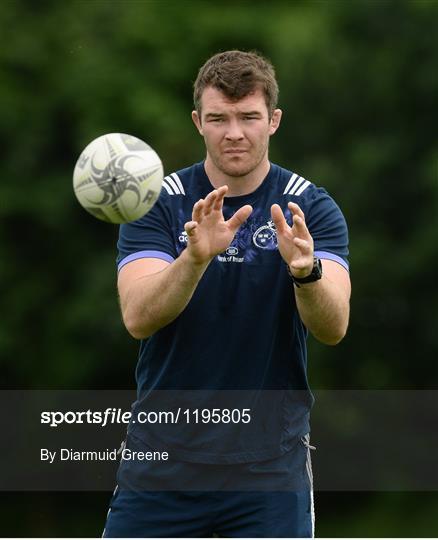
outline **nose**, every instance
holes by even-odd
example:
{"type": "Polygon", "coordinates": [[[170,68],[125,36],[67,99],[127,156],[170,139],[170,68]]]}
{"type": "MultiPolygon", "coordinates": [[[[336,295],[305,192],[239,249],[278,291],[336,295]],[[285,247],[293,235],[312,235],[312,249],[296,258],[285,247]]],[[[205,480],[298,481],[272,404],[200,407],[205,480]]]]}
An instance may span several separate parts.
{"type": "Polygon", "coordinates": [[[225,137],[228,140],[230,140],[234,141],[243,139],[243,134],[239,121],[236,119],[231,119],[228,123],[226,132],[225,137]]]}

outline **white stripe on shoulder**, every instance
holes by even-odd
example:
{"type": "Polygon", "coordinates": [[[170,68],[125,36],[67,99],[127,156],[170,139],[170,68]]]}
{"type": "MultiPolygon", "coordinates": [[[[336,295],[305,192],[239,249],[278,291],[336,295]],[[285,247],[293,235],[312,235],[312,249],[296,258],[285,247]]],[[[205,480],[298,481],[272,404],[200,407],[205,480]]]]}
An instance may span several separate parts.
{"type": "Polygon", "coordinates": [[[295,194],[296,196],[300,196],[304,191],[311,183],[311,182],[306,180],[302,186],[297,190],[295,194]]]}
{"type": "Polygon", "coordinates": [[[298,177],[300,178],[295,183],[293,187],[288,193],[292,195],[295,194],[298,189],[305,181],[306,180],[302,177],[298,177]]]}
{"type": "Polygon", "coordinates": [[[293,173],[287,184],[285,189],[283,193],[284,194],[288,193],[289,189],[291,188],[295,181],[298,176],[296,173],[293,173]]]}
{"type": "Polygon", "coordinates": [[[181,194],[184,195],[185,195],[185,193],[183,185],[179,177],[176,173],[172,173],[171,176],[174,180],[178,187],[181,194]]]}
{"type": "Polygon", "coordinates": [[[164,179],[172,189],[175,195],[176,194],[180,194],[180,191],[177,185],[174,180],[171,176],[166,176],[164,179]]]}
{"type": "Polygon", "coordinates": [[[164,178],[162,184],[162,185],[166,190],[169,195],[174,195],[174,192],[173,192],[171,187],[167,184],[166,179],[167,178],[164,178]]]}
{"type": "Polygon", "coordinates": [[[307,188],[311,183],[311,182],[302,177],[295,173],[293,173],[286,186],[284,190],[283,195],[291,195],[300,196],[307,188]]]}

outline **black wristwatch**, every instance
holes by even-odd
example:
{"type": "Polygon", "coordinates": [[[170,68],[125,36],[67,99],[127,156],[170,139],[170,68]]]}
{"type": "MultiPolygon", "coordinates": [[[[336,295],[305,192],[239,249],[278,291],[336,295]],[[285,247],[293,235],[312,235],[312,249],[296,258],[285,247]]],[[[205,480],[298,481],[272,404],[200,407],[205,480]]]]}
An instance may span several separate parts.
{"type": "Polygon", "coordinates": [[[300,284],[310,283],[318,280],[322,278],[322,266],[321,261],[318,257],[314,257],[314,262],[313,267],[311,273],[307,276],[303,278],[298,278],[294,276],[290,271],[289,266],[287,266],[290,275],[294,283],[298,287],[300,287],[300,284]]]}

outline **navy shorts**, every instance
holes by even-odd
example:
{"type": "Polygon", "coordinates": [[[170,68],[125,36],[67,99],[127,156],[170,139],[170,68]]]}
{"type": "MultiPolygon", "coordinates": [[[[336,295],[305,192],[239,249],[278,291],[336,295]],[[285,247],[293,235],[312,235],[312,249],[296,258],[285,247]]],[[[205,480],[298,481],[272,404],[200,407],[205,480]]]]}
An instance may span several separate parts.
{"type": "MultiPolygon", "coordinates": [[[[279,458],[256,463],[214,466],[189,463],[169,463],[162,467],[152,464],[139,466],[122,461],[117,476],[118,484],[111,500],[103,536],[107,538],[129,537],[133,538],[158,537],[260,537],[264,538],[295,537],[310,538],[314,536],[314,523],[312,478],[308,438],[303,438],[292,451],[279,458]],[[144,484],[139,483],[139,477],[158,478],[163,489],[143,489],[144,484]],[[198,479],[207,477],[214,490],[196,489],[199,485],[198,479]]],[[[128,444],[133,447],[137,442],[128,439],[128,444]]]]}

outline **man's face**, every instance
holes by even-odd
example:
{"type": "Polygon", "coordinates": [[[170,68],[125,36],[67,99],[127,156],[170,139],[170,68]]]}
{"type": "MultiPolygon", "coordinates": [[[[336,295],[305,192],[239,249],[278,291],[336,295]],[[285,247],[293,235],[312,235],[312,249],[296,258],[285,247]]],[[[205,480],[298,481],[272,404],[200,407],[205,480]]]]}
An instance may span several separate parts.
{"type": "Polygon", "coordinates": [[[220,91],[212,87],[207,87],[202,94],[201,103],[202,109],[201,116],[194,110],[192,114],[193,120],[200,133],[204,138],[207,150],[207,160],[221,172],[231,177],[242,177],[248,175],[267,159],[269,137],[277,130],[281,117],[281,111],[276,108],[270,120],[263,92],[259,89],[238,101],[231,101],[220,91]]]}

